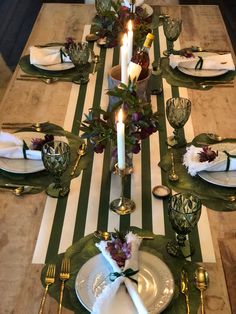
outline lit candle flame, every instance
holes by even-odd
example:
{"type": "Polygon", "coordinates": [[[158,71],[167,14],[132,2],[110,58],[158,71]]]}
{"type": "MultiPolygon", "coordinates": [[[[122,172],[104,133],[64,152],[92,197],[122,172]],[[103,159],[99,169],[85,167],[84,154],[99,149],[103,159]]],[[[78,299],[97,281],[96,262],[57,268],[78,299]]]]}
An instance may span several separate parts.
{"type": "Polygon", "coordinates": [[[123,119],[123,112],[121,108],[118,113],[118,122],[121,123],[122,123],[123,119]]]}

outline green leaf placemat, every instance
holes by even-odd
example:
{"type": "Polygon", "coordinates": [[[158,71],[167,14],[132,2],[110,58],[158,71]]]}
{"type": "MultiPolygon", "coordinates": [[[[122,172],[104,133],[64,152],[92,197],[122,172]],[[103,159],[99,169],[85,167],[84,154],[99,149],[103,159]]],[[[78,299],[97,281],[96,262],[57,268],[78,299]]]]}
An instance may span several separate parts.
{"type": "MultiPolygon", "coordinates": [[[[236,210],[236,202],[229,201],[229,197],[235,194],[235,188],[225,187],[220,186],[209,183],[205,181],[198,176],[193,177],[189,175],[186,168],[183,164],[183,156],[186,152],[186,148],[175,149],[169,150],[167,154],[161,158],[159,165],[166,173],[166,180],[168,187],[178,192],[191,193],[199,197],[204,205],[214,210],[221,211],[232,211],[236,210]],[[180,179],[176,182],[172,182],[167,178],[171,170],[171,162],[170,151],[172,151],[174,156],[175,170],[180,179]]],[[[199,143],[213,144],[218,142],[209,139],[206,134],[203,133],[194,138],[191,144],[199,147],[199,143]]],[[[221,142],[236,142],[236,139],[226,139],[221,142]]]]}
{"type": "MultiPolygon", "coordinates": [[[[28,55],[24,55],[20,60],[19,64],[22,70],[23,71],[28,74],[34,76],[40,76],[53,77],[60,78],[64,80],[68,80],[69,82],[73,82],[72,81],[76,83],[76,78],[78,75],[77,71],[75,67],[73,68],[61,71],[50,71],[42,69],[39,68],[31,64],[30,63],[30,56],[28,55]]],[[[88,70],[91,74],[92,72],[93,66],[93,62],[92,62],[88,64],[88,70]]]]}
{"type": "Polygon", "coordinates": [[[163,57],[162,59],[161,57],[161,62],[162,76],[166,79],[169,84],[173,86],[184,87],[193,89],[204,90],[208,90],[212,88],[212,86],[210,86],[204,87],[198,84],[203,83],[207,80],[210,80],[219,81],[219,83],[222,81],[229,81],[233,80],[236,74],[236,71],[229,71],[223,75],[217,76],[213,78],[211,77],[196,77],[184,74],[176,68],[174,70],[169,64],[169,58],[167,57],[163,57]]]}
{"type": "MultiPolygon", "coordinates": [[[[46,171],[42,171],[34,173],[26,174],[18,174],[7,172],[3,170],[0,170],[0,185],[3,185],[7,183],[26,185],[30,185],[42,187],[42,189],[33,189],[31,192],[32,194],[41,192],[42,190],[46,189],[49,184],[53,182],[53,176],[46,171]]],[[[71,180],[72,178],[70,175],[76,160],[77,156],[77,151],[83,140],[77,136],[71,133],[66,131],[62,128],[54,124],[48,123],[43,123],[41,127],[42,127],[42,133],[46,133],[51,134],[55,136],[65,136],[68,140],[70,147],[71,156],[70,157],[70,162],[69,166],[63,174],[62,177],[62,181],[66,182],[71,180]]],[[[76,171],[73,177],[76,177],[80,174],[81,170],[86,168],[91,159],[91,155],[88,151],[81,159],[78,166],[76,171]]],[[[23,128],[18,132],[33,131],[35,130],[32,128],[23,128]]]]}
{"type": "MultiPolygon", "coordinates": [[[[175,282],[175,290],[173,298],[169,306],[165,309],[163,313],[170,314],[181,314],[186,312],[185,297],[181,294],[179,289],[180,285],[180,274],[183,267],[187,270],[189,279],[189,290],[190,306],[191,312],[196,313],[199,306],[200,299],[199,292],[194,285],[194,272],[198,265],[192,262],[188,262],[184,259],[171,257],[166,251],[166,245],[169,240],[164,236],[158,236],[151,233],[151,232],[142,230],[136,227],[131,227],[130,230],[143,236],[153,236],[154,240],[143,240],[141,247],[141,249],[155,255],[166,263],[172,272],[175,282]]],[[[95,246],[95,244],[98,240],[93,235],[89,235],[77,242],[68,249],[65,254],[71,261],[71,277],[65,284],[63,306],[74,311],[75,313],[82,314],[90,313],[81,305],[76,295],[75,288],[75,282],[77,274],[81,267],[86,262],[92,257],[100,253],[100,252],[95,246]]],[[[63,254],[55,256],[49,263],[56,263],[57,267],[57,278],[55,284],[49,287],[49,294],[59,302],[60,289],[61,283],[58,277],[63,254]]],[[[47,264],[43,269],[41,275],[41,280],[44,287],[45,285],[44,280],[47,268],[47,264]]]]}

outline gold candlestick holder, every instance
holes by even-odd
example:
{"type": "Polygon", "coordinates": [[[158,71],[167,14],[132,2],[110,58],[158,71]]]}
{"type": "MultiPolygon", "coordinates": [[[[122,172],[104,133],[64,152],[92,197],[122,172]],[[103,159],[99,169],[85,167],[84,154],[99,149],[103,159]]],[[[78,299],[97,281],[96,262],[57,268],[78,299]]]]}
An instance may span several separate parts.
{"type": "Polygon", "coordinates": [[[110,210],[117,213],[119,215],[126,215],[132,213],[135,209],[135,204],[132,200],[125,197],[124,196],[124,188],[126,173],[127,175],[126,169],[120,169],[119,170],[118,165],[116,165],[116,169],[121,179],[121,194],[119,198],[114,200],[110,203],[110,210]]]}

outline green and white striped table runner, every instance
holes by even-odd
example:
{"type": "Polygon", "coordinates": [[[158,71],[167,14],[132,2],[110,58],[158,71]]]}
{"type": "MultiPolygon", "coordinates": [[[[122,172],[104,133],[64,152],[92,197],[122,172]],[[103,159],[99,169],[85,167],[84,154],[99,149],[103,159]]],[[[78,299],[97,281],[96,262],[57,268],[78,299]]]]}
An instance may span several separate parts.
{"type": "MultiPolygon", "coordinates": [[[[159,184],[166,184],[163,180],[161,170],[158,166],[160,156],[166,152],[167,148],[165,141],[167,136],[172,134],[173,130],[165,119],[165,103],[168,98],[177,96],[188,97],[187,89],[172,87],[163,78],[163,94],[158,96],[152,96],[152,106],[154,111],[159,110],[161,122],[165,127],[142,142],[141,152],[133,156],[134,172],[131,176],[127,191],[131,198],[136,203],[136,210],[131,215],[120,216],[109,210],[109,203],[120,196],[120,177],[109,172],[110,156],[109,150],[102,154],[94,154],[92,162],[83,172],[80,176],[72,180],[68,197],[57,200],[48,196],[46,202],[32,263],[45,263],[54,255],[63,252],[73,243],[82,237],[97,230],[108,230],[112,231],[116,228],[122,230],[128,230],[129,226],[136,226],[170,238],[175,236],[168,219],[167,210],[167,201],[158,200],[153,197],[151,192],[153,187],[159,184]]],[[[100,54],[101,58],[104,62],[104,67],[100,67],[96,75],[90,75],[90,82],[82,87],[73,83],[63,128],[78,135],[78,121],[84,120],[84,113],[88,113],[89,108],[101,106],[105,110],[108,103],[108,97],[105,92],[108,87],[107,73],[109,68],[119,63],[119,49],[101,49],[94,44],[93,50],[96,54],[100,54]]],[[[215,262],[215,257],[206,207],[203,206],[200,220],[197,227],[190,235],[191,240],[197,251],[191,259],[198,262],[215,262]]],[[[156,31],[154,44],[150,52],[151,61],[158,58],[161,52],[166,49],[166,43],[163,28],[159,27],[159,31],[156,31]]],[[[184,128],[186,140],[191,140],[194,136],[191,116],[184,128]]],[[[85,25],[83,39],[90,31],[90,25],[85,25]]],[[[175,48],[179,49],[179,42],[175,41],[175,48]]]]}

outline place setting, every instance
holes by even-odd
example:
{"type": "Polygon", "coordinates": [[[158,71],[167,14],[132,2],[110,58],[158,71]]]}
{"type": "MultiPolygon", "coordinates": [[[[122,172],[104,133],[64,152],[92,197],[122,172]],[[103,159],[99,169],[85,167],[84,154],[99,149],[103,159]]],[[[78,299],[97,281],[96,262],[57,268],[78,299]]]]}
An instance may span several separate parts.
{"type": "Polygon", "coordinates": [[[236,204],[235,190],[235,145],[236,139],[232,138],[224,138],[218,135],[211,133],[203,133],[196,136],[191,142],[187,143],[184,135],[183,128],[189,118],[191,111],[191,103],[187,104],[189,100],[178,97],[167,100],[166,107],[166,114],[168,122],[174,129],[173,135],[167,138],[168,151],[166,155],[162,157],[159,166],[165,171],[167,179],[167,186],[179,192],[184,192],[193,191],[201,200],[203,204],[215,210],[226,211],[235,210],[236,204]]]}
{"type": "Polygon", "coordinates": [[[65,253],[53,257],[47,265],[42,269],[41,278],[42,283],[46,290],[58,303],[58,314],[65,307],[77,313],[110,313],[111,309],[115,314],[122,310],[130,313],[159,313],[164,311],[171,314],[174,308],[177,313],[187,313],[197,310],[201,302],[204,310],[204,292],[209,286],[209,276],[206,269],[193,262],[188,262],[182,257],[173,257],[167,253],[166,248],[169,240],[163,236],[159,236],[132,226],[128,232],[113,231],[109,240],[98,239],[95,234],[88,235],[77,242],[67,249],[65,253]],[[49,280],[48,270],[53,267],[57,269],[54,273],[54,278],[49,280]],[[66,259],[69,266],[66,270],[62,271],[63,264],[66,259]],[[63,298],[60,293],[63,284],[63,298]],[[63,271],[64,276],[60,276],[63,271]]]}
{"type": "Polygon", "coordinates": [[[81,170],[87,166],[89,159],[83,140],[72,134],[63,130],[62,128],[48,122],[42,123],[20,123],[16,124],[12,123],[2,125],[4,129],[0,133],[0,161],[1,175],[0,179],[1,191],[10,192],[17,196],[25,194],[35,194],[44,191],[51,197],[63,197],[69,193],[69,187],[71,179],[79,175],[81,170]],[[14,128],[15,133],[7,133],[4,128],[14,128]],[[83,145],[83,149],[79,148],[83,145]]]}
{"type": "Polygon", "coordinates": [[[213,87],[234,87],[235,65],[231,53],[228,51],[223,51],[211,49],[204,49],[197,45],[177,50],[174,49],[174,43],[178,38],[182,30],[182,20],[176,18],[168,17],[163,20],[163,29],[167,44],[167,49],[163,53],[165,57],[161,57],[161,67],[163,71],[163,75],[171,85],[203,90],[207,90],[213,87]]]}
{"type": "Polygon", "coordinates": [[[92,45],[85,41],[81,42],[77,42],[74,38],[70,37],[66,38],[64,43],[50,43],[43,45],[30,46],[29,50],[30,54],[22,57],[19,63],[22,70],[25,74],[21,74],[16,80],[29,81],[40,81],[49,84],[55,83],[60,81],[67,82],[72,82],[76,84],[88,84],[90,74],[94,75],[98,68],[101,61],[100,56],[95,54],[92,48],[92,45]]]}

